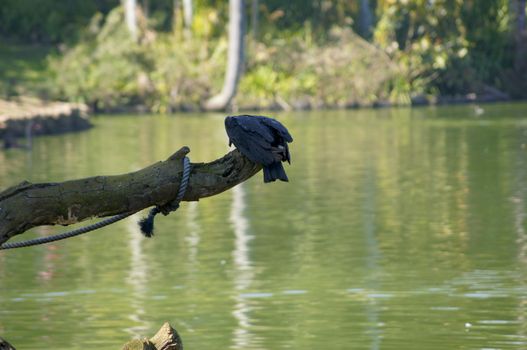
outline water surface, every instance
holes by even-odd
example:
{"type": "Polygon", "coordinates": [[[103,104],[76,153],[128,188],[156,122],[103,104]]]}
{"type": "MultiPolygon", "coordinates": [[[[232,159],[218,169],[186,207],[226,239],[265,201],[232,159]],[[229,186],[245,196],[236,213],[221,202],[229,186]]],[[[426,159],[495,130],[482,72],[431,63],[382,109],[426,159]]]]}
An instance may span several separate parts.
{"type": "MultiPolygon", "coordinates": [[[[296,138],[291,147],[293,163],[286,168],[291,183],[263,184],[261,174],[223,194],[194,203],[184,203],[175,214],[157,219],[154,239],[142,238],[135,223],[144,213],[95,232],[53,244],[0,253],[0,334],[20,349],[119,349],[129,338],[152,335],[167,320],[182,334],[186,349],[527,349],[527,244],[526,221],[527,180],[527,104],[483,105],[484,113],[471,106],[434,108],[275,113],[296,138]]],[[[32,153],[16,150],[0,153],[0,189],[24,180],[46,182],[133,171],[169,156],[183,145],[189,145],[192,162],[212,161],[229,151],[221,114],[172,116],[103,116],[95,118],[95,128],[83,133],[37,138],[32,153]]],[[[34,230],[24,238],[54,233],[61,228],[49,227],[34,230]]]]}

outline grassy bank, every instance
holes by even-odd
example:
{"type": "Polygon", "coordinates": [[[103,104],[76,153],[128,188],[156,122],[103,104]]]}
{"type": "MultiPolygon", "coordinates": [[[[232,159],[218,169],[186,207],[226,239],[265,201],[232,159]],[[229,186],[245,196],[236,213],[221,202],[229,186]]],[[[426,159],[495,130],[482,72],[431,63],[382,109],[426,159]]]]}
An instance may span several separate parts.
{"type": "Polygon", "coordinates": [[[0,98],[6,99],[23,95],[45,95],[49,88],[49,73],[48,57],[53,51],[50,46],[21,44],[10,42],[0,41],[0,98]]]}

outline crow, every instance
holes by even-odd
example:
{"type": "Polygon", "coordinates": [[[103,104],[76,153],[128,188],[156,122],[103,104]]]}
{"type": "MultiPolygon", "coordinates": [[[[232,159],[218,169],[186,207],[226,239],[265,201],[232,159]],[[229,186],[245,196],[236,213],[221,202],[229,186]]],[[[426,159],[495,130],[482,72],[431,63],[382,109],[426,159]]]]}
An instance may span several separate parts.
{"type": "Polygon", "coordinates": [[[264,178],[265,183],[271,182],[277,179],[284,181],[289,181],[281,162],[286,162],[290,163],[291,159],[288,145],[293,139],[286,128],[279,122],[275,119],[263,116],[239,115],[241,116],[227,116],[225,120],[225,126],[227,134],[229,138],[229,146],[233,143],[241,153],[252,161],[263,166],[264,178]]]}

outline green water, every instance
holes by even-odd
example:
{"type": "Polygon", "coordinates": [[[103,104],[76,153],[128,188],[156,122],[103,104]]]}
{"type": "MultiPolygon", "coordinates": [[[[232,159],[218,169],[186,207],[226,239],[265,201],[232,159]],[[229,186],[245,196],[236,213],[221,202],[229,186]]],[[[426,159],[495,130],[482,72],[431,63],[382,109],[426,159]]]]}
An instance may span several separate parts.
{"type": "MultiPolygon", "coordinates": [[[[184,203],[177,213],[157,219],[154,239],[143,239],[135,223],[144,213],[94,233],[44,246],[0,253],[0,334],[20,349],[119,349],[129,338],[152,335],[166,320],[178,329],[188,349],[527,349],[527,104],[485,106],[482,114],[470,106],[441,108],[275,113],[296,138],[291,148],[293,163],[286,168],[291,183],[262,184],[262,173],[232,190],[196,203],[184,203]]],[[[116,174],[136,170],[170,155],[181,146],[188,145],[192,162],[211,161],[228,152],[222,115],[188,115],[176,117],[158,116],[96,117],[94,129],[84,133],[37,138],[32,153],[17,150],[0,153],[0,189],[25,179],[35,182],[58,181],[101,174],[116,174]]],[[[55,233],[58,228],[40,228],[24,238],[55,233]]]]}

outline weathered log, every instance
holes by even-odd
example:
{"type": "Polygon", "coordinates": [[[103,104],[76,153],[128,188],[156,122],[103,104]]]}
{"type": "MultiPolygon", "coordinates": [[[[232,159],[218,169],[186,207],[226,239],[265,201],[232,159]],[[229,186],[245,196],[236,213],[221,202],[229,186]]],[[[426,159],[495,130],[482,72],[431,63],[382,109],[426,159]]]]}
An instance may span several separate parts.
{"type": "Polygon", "coordinates": [[[16,350],[12,345],[2,338],[0,336],[0,350],[16,350]]]}
{"type": "Polygon", "coordinates": [[[148,339],[139,339],[133,340],[127,343],[123,346],[122,350],[183,350],[183,344],[181,339],[179,335],[175,329],[171,327],[169,323],[165,322],[158,332],[152,338],[148,339]]]}
{"type": "MultiPolygon", "coordinates": [[[[183,147],[166,160],[158,162],[138,171],[121,175],[93,177],[59,183],[35,183],[23,182],[0,193],[0,244],[34,227],[44,225],[70,225],[89,218],[109,216],[125,213],[132,213],[155,205],[164,206],[176,197],[183,170],[182,160],[190,151],[188,147],[183,147]]],[[[261,170],[261,166],[250,161],[236,149],[223,157],[209,163],[191,163],[191,175],[183,201],[196,201],[202,198],[218,194],[246,180],[261,170]]]]}

